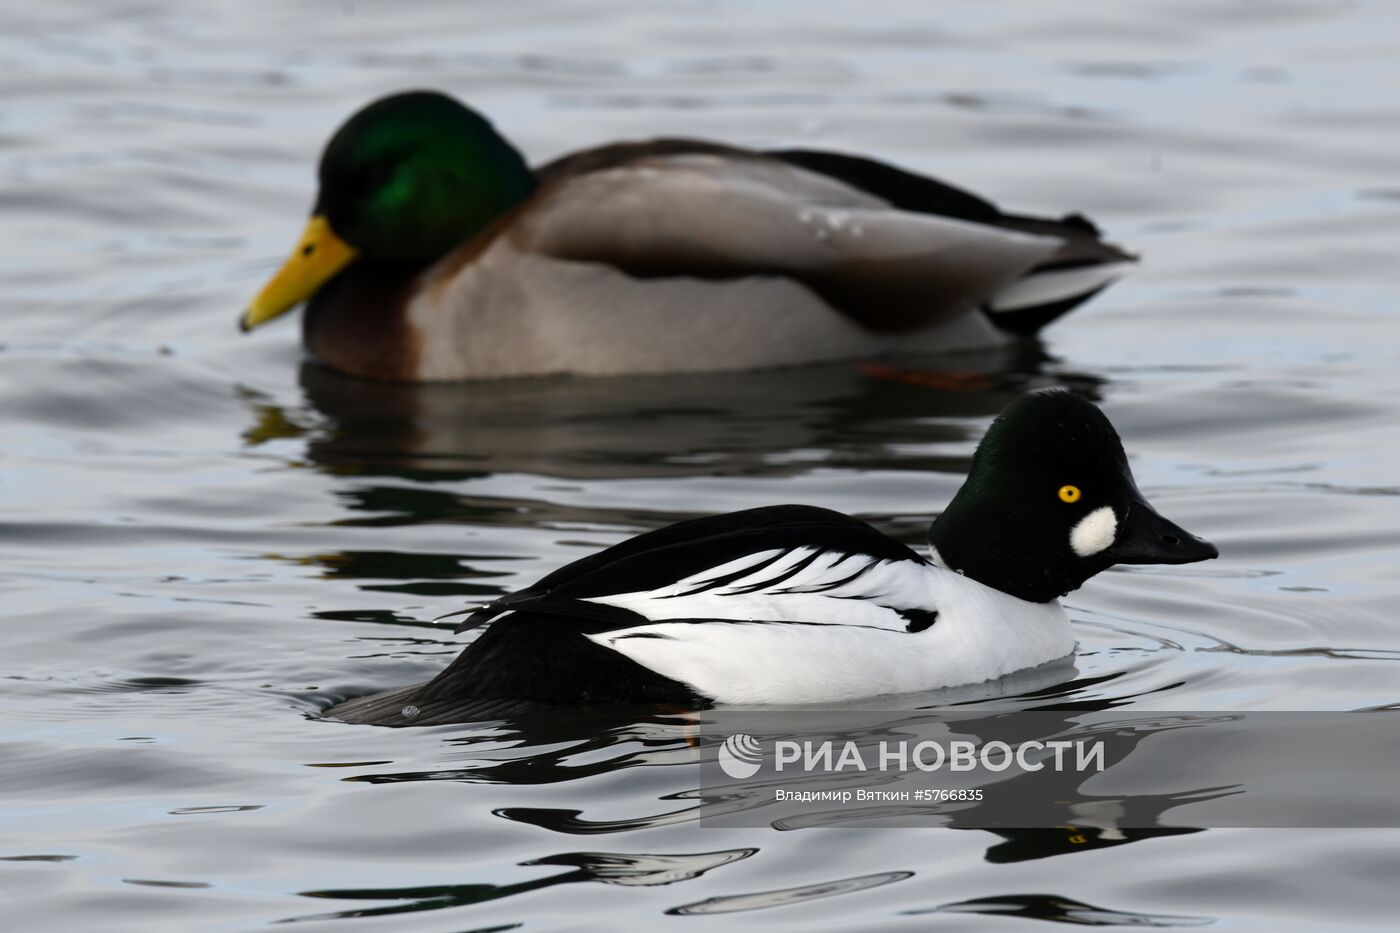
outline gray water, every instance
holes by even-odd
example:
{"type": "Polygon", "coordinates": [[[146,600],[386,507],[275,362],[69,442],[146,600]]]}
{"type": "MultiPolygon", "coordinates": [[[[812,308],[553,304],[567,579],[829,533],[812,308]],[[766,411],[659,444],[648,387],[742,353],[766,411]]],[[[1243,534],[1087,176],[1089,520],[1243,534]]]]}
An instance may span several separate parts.
{"type": "Polygon", "coordinates": [[[720,829],[695,824],[690,749],[652,721],[386,729],[322,722],[315,713],[341,698],[432,676],[462,643],[430,620],[632,534],[692,515],[795,500],[856,513],[912,543],[957,487],[986,422],[1023,388],[1064,383],[1099,400],[1125,438],[1140,484],[1165,514],[1221,546],[1216,563],[1107,572],[1066,600],[1081,643],[1076,662],[960,698],[975,703],[1027,690],[1068,703],[1162,709],[1370,709],[1400,702],[1396,227],[1400,227],[1400,9],[1382,2],[961,3],[286,3],[279,2],[9,4],[0,14],[0,492],[4,621],[0,628],[0,886],[5,930],[244,931],[291,919],[304,931],[723,928],[996,930],[1062,923],[1267,930],[1394,929],[1399,836],[1392,830],[1224,830],[1092,840],[1057,831],[720,829]],[[709,378],[578,380],[418,388],[360,385],[304,364],[291,322],[241,337],[236,312],[290,246],[312,197],[314,161],[329,131],[368,98],[412,85],[449,89],[485,112],[534,160],[610,139],[665,134],[864,151],[956,181],[1021,212],[1084,211],[1145,260],[1133,276],[1017,352],[709,378]]]}

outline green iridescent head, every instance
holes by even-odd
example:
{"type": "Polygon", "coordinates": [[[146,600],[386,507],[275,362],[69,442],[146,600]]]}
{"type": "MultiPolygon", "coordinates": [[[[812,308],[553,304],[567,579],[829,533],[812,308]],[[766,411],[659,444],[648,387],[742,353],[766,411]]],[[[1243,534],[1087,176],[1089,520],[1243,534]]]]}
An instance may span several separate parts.
{"type": "Polygon", "coordinates": [[[532,193],[534,178],[520,154],[480,115],[451,98],[437,92],[417,91],[393,95],[371,103],[346,122],[329,141],[319,166],[320,192],[313,214],[325,216],[333,231],[367,258],[426,263],[436,259],[474,234],[532,193]]]}
{"type": "Polygon", "coordinates": [[[306,230],[289,259],[248,308],[242,321],[246,329],[274,318],[308,298],[345,266],[355,262],[388,263],[403,266],[426,266],[474,236],[533,193],[535,178],[519,152],[500,136],[485,118],[448,96],[432,91],[413,91],[388,96],[366,106],[339,128],[326,146],[319,168],[320,190],[306,230]]]}

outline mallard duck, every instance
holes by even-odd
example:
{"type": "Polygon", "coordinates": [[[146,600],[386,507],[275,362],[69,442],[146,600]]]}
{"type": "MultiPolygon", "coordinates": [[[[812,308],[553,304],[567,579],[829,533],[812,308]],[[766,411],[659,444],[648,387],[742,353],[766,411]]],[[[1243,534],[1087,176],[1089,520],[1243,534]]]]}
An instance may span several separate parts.
{"type": "Polygon", "coordinates": [[[712,704],[811,704],[977,683],[1064,657],[1073,651],[1075,639],[1059,598],[1114,564],[1183,564],[1214,558],[1218,550],[1155,512],[1136,487],[1116,430],[1094,405],[1062,389],[1031,392],[1010,405],[992,424],[975,453],[968,479],[930,528],[927,558],[855,518],[810,505],[773,506],[690,520],[644,534],[558,569],[533,585],[471,611],[461,629],[490,625],[433,681],[335,705],[326,715],[346,721],[404,725],[490,718],[540,706],[640,703],[702,707],[712,704]]]}
{"type": "Polygon", "coordinates": [[[305,302],[304,341],[312,354],[334,369],[365,378],[406,381],[456,380],[569,373],[590,375],[743,369],[865,357],[893,352],[979,347],[1035,331],[1108,285],[1133,257],[1101,241],[1093,224],[1077,214],[1056,221],[1006,214],[978,196],[866,157],[810,150],[755,150],[684,138],[623,142],[570,154],[534,170],[483,116],[440,92],[414,91],[378,99],[351,117],[332,137],[319,164],[320,190],[306,229],[291,256],[246,309],[241,322],[247,331],[305,302]]]}

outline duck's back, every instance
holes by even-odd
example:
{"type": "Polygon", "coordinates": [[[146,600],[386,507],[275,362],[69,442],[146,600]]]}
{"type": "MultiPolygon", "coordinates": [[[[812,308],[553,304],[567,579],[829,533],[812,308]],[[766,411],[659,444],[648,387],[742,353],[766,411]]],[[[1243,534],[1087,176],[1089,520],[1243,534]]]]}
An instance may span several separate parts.
{"type": "Polygon", "coordinates": [[[1003,341],[975,308],[1063,249],[1064,238],[981,221],[953,194],[918,207],[952,205],[952,216],[892,204],[892,192],[862,178],[813,170],[794,154],[770,155],[687,141],[666,140],[593,149],[541,169],[537,194],[491,230],[430,270],[409,314],[422,339],[421,377],[443,379],[566,372],[598,374],[719,370],[793,364],[880,354],[895,349],[958,349],[1003,341]]]}

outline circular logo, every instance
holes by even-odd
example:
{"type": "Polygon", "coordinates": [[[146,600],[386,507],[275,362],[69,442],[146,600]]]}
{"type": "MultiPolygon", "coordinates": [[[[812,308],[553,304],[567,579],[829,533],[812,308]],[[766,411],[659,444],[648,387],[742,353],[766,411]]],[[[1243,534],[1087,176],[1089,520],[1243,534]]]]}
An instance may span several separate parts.
{"type": "Polygon", "coordinates": [[[763,756],[760,743],[750,735],[739,733],[728,737],[721,746],[717,754],[717,760],[723,772],[730,777],[736,779],[745,779],[753,776],[760,768],[763,756]]]}

